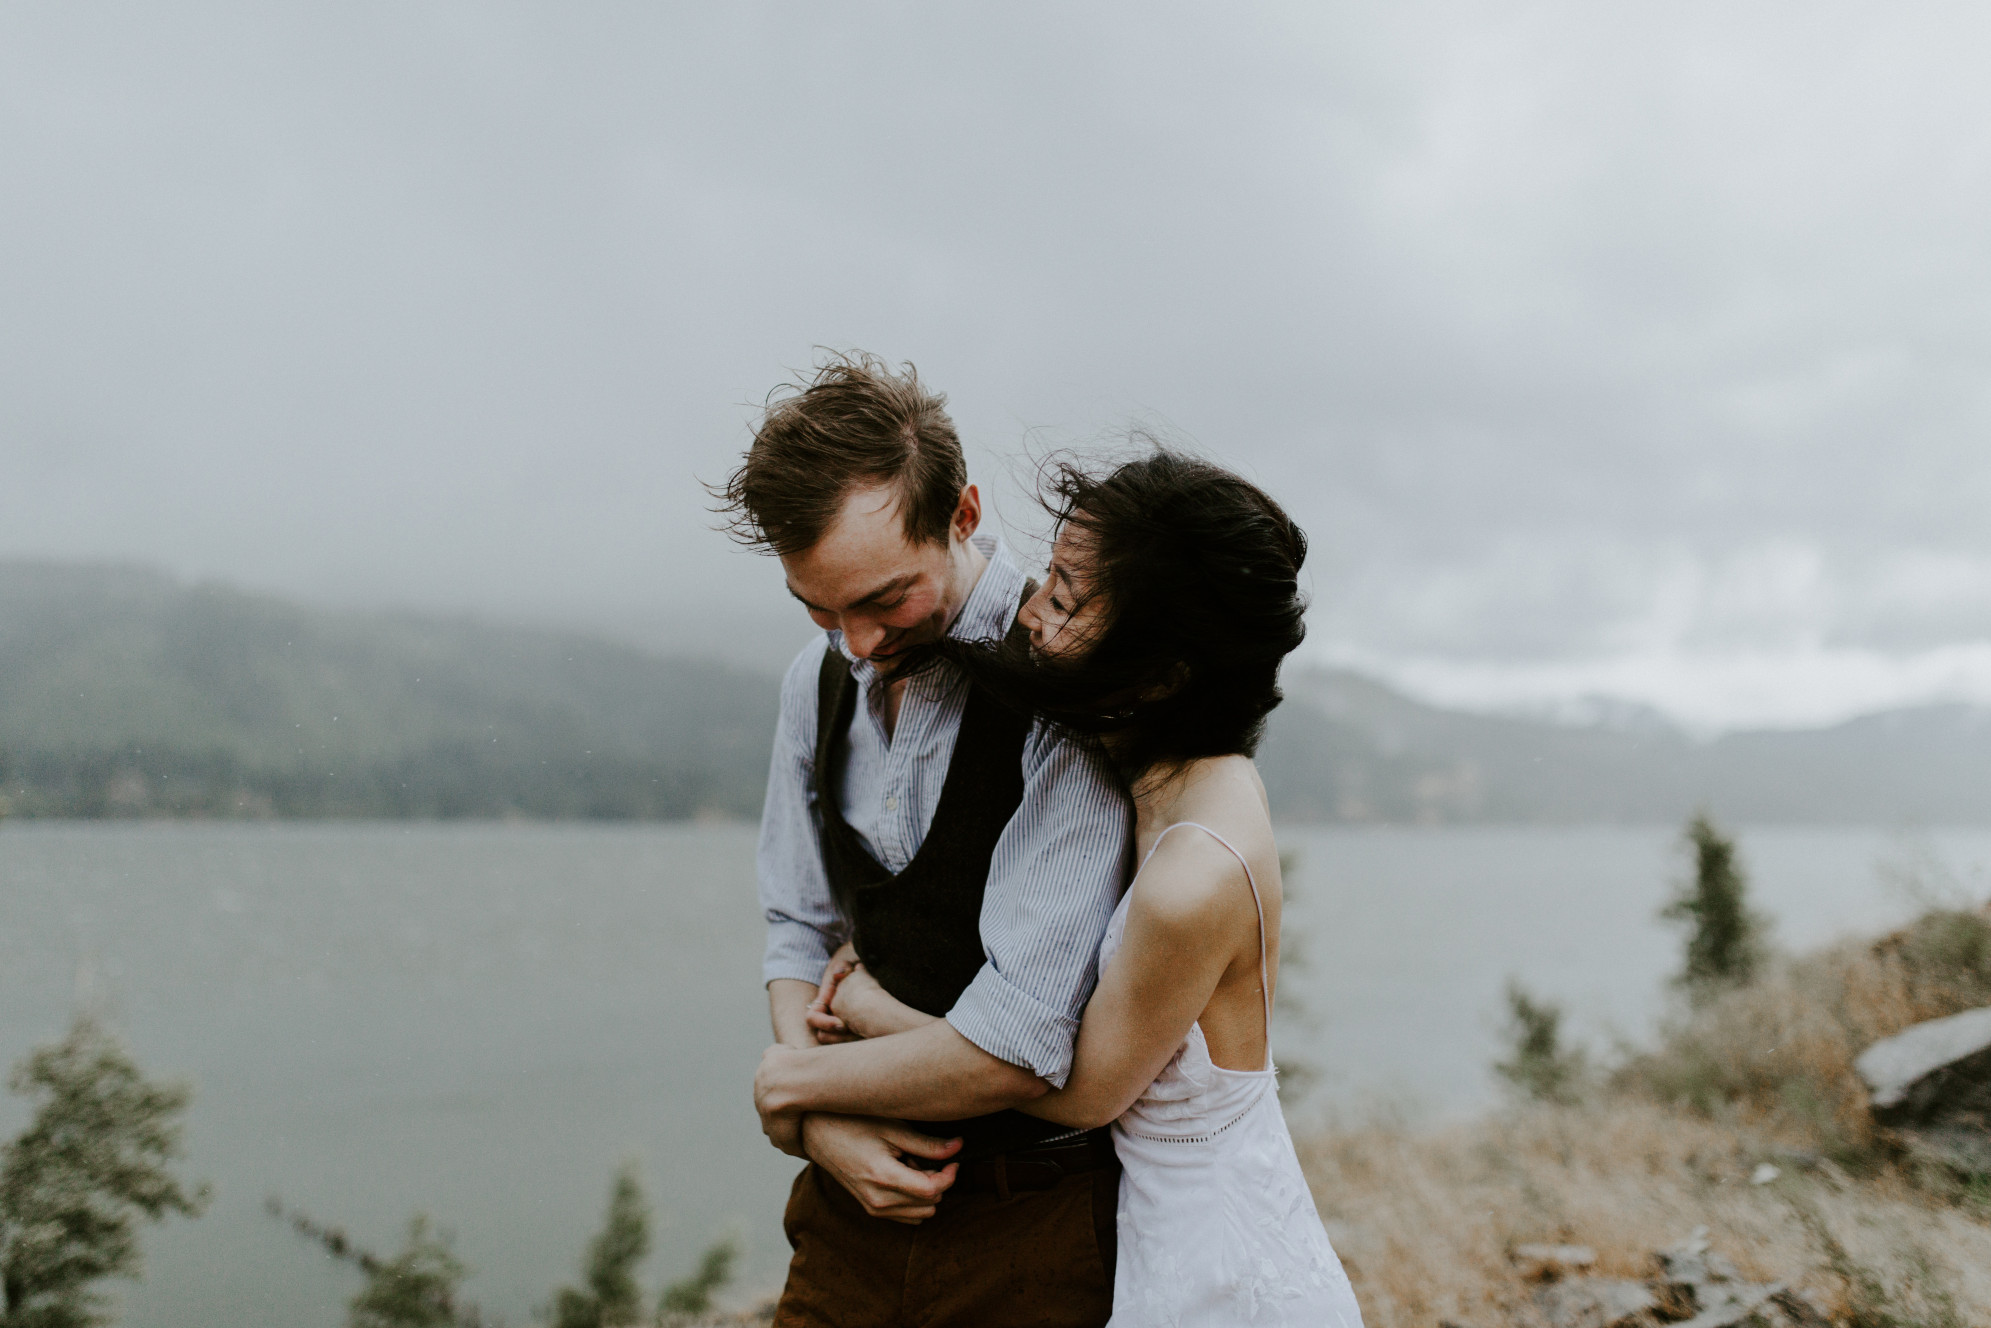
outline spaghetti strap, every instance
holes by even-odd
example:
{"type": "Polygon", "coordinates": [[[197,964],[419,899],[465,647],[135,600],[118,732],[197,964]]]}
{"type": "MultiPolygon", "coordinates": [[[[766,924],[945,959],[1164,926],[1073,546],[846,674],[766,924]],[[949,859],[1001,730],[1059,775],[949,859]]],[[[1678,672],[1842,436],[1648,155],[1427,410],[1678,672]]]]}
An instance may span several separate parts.
{"type": "Polygon", "coordinates": [[[1251,869],[1243,854],[1223,836],[1200,822],[1184,821],[1172,823],[1159,833],[1140,866],[1143,870],[1168,833],[1176,828],[1187,826],[1202,830],[1232,854],[1243,869],[1252,893],[1259,924],[1261,993],[1263,1006],[1268,1068],[1271,1064],[1271,1013],[1269,987],[1269,968],[1268,947],[1262,901],[1251,869]]]}

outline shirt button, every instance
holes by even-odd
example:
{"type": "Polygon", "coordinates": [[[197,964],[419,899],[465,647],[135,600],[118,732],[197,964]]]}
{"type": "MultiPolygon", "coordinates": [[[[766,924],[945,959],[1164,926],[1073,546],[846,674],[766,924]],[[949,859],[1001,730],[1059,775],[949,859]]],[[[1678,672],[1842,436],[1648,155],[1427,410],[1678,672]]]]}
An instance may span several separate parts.
{"type": "Polygon", "coordinates": [[[896,811],[898,804],[898,799],[894,796],[888,796],[885,801],[885,807],[887,811],[896,811]]]}

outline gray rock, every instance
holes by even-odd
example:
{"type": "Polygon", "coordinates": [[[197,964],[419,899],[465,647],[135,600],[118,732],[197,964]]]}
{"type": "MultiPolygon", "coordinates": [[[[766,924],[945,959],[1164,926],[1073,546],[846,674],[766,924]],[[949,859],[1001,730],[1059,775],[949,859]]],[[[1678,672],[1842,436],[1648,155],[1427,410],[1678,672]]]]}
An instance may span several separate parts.
{"type": "Polygon", "coordinates": [[[1960,1118],[1934,1125],[1903,1129],[1902,1137],[1910,1151],[1919,1156],[1968,1175],[1991,1175],[1991,1130],[1980,1115],[1973,1118],[1960,1118]]]}
{"type": "Polygon", "coordinates": [[[1871,1091],[1870,1103],[1877,1119],[1888,1125],[1910,1125],[1948,1115],[1958,1108],[1982,1110],[1991,1104],[1991,1006],[1917,1024],[1868,1048],[1857,1058],[1854,1066],[1871,1091]]]}
{"type": "Polygon", "coordinates": [[[1634,1322],[1658,1307],[1660,1299],[1644,1283],[1631,1280],[1579,1277],[1553,1283],[1538,1292],[1537,1301],[1551,1328],[1612,1328],[1634,1322]]]}
{"type": "Polygon", "coordinates": [[[1592,1248],[1580,1245],[1522,1244],[1513,1248],[1512,1258],[1522,1268],[1523,1276],[1533,1280],[1551,1279],[1594,1265],[1598,1256],[1592,1248]]]}
{"type": "Polygon", "coordinates": [[[1768,1320],[1810,1322],[1793,1316],[1780,1299],[1789,1294],[1784,1283],[1757,1284],[1742,1280],[1734,1263],[1709,1249],[1708,1228],[1699,1226],[1684,1242],[1654,1253],[1662,1272],[1659,1284],[1666,1296],[1668,1313],[1677,1315],[1691,1310],[1692,1317],[1675,1324],[1671,1328],[1732,1328],[1755,1317],[1768,1320]]]}
{"type": "Polygon", "coordinates": [[[1677,1324],[1672,1328],[1731,1328],[1763,1313],[1767,1304],[1787,1290],[1783,1283],[1753,1284],[1744,1282],[1706,1283],[1697,1294],[1698,1311],[1692,1318],[1677,1324]]]}
{"type": "Polygon", "coordinates": [[[1781,1310],[1787,1322],[1797,1328],[1831,1328],[1831,1320],[1825,1308],[1800,1291],[1789,1289],[1779,1292],[1770,1298],[1777,1308],[1781,1310]]]}
{"type": "Polygon", "coordinates": [[[1708,1227],[1696,1227],[1687,1239],[1674,1246],[1655,1252],[1655,1258],[1661,1268],[1664,1280],[1691,1294],[1704,1285],[1738,1280],[1739,1272],[1728,1259],[1709,1250],[1708,1227]]]}

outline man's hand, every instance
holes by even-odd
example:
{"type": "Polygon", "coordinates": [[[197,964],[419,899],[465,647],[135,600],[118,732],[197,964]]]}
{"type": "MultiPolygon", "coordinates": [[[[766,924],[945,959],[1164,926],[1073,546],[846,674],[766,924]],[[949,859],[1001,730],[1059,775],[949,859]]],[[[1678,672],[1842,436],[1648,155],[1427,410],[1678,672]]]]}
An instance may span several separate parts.
{"type": "Polygon", "coordinates": [[[951,1162],[937,1171],[920,1171],[903,1161],[907,1155],[938,1162],[957,1153],[963,1141],[934,1139],[897,1122],[874,1118],[816,1114],[802,1118],[801,1131],[807,1156],[826,1170],[856,1198],[870,1216],[914,1225],[935,1214],[940,1198],[955,1181],[958,1165],[951,1162]]]}
{"type": "Polygon", "coordinates": [[[801,1115],[778,1114],[761,1116],[764,1134],[778,1150],[791,1156],[808,1159],[804,1146],[802,1126],[805,1117],[801,1115]]]}
{"type": "Polygon", "coordinates": [[[754,1080],[754,1101],[765,1134],[778,1149],[793,1156],[806,1157],[802,1143],[801,1124],[805,1113],[782,1100],[781,1075],[783,1068],[794,1063],[796,1058],[809,1055],[807,1050],[776,1043],[765,1051],[754,1080]]]}
{"type": "Polygon", "coordinates": [[[818,1044],[826,1045],[857,1040],[858,1036],[831,1008],[840,984],[859,964],[853,943],[846,942],[833,955],[826,966],[816,996],[808,1007],[806,1021],[818,1044]]]}

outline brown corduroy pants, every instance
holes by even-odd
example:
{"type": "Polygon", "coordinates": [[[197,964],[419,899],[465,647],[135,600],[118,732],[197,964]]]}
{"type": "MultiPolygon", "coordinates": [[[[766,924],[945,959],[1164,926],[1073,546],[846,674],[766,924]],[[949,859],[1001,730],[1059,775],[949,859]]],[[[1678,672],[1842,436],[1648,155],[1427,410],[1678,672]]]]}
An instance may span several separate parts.
{"type": "Polygon", "coordinates": [[[795,1179],[783,1224],[794,1252],[774,1321],[776,1328],[1101,1328],[1111,1315],[1118,1172],[1105,1170],[1067,1177],[1050,1190],[1015,1192],[1006,1200],[993,1193],[948,1194],[935,1217],[915,1226],[870,1217],[836,1179],[812,1163],[795,1179]]]}

